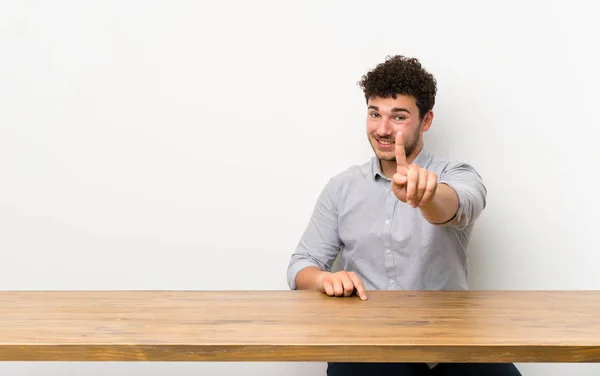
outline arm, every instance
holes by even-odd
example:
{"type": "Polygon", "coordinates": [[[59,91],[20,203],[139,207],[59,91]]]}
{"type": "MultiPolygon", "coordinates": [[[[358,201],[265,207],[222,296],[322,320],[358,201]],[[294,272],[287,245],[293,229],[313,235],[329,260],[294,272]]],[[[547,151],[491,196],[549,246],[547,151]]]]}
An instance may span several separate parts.
{"type": "Polygon", "coordinates": [[[443,226],[451,226],[457,229],[461,230],[474,222],[485,208],[487,191],[480,176],[473,167],[465,163],[455,163],[449,164],[444,168],[439,177],[433,172],[414,164],[407,164],[401,131],[396,134],[396,152],[397,172],[393,175],[391,189],[398,199],[414,208],[419,208],[424,218],[432,224],[443,226]]]}
{"type": "Polygon", "coordinates": [[[441,224],[446,223],[452,219],[456,214],[459,208],[459,200],[458,195],[454,189],[444,183],[438,183],[435,194],[430,202],[419,206],[422,215],[427,221],[433,224],[441,224]]]}
{"type": "Polygon", "coordinates": [[[319,195],[308,224],[291,258],[287,271],[287,281],[290,289],[319,289],[320,282],[319,277],[330,270],[337,256],[342,244],[338,234],[337,219],[337,181],[331,179],[319,195]]]}
{"type": "Polygon", "coordinates": [[[486,206],[487,190],[481,177],[473,167],[465,163],[455,163],[448,166],[440,175],[438,186],[438,190],[443,187],[449,187],[444,190],[450,190],[454,191],[458,202],[458,206],[454,212],[452,217],[442,223],[436,223],[445,226],[451,226],[461,230],[475,222],[486,206]]]}
{"type": "Polygon", "coordinates": [[[343,243],[338,235],[337,186],[337,180],[330,180],[319,196],[308,225],[294,253],[291,258],[287,273],[288,284],[291,289],[318,290],[330,296],[350,296],[356,293],[362,301],[367,299],[365,288],[362,282],[356,274],[352,272],[341,271],[336,273],[331,273],[331,268],[343,243]]]}
{"type": "Polygon", "coordinates": [[[321,290],[322,286],[322,279],[328,272],[324,271],[319,268],[315,266],[308,266],[298,272],[296,279],[296,288],[299,290],[321,290]]]}
{"type": "Polygon", "coordinates": [[[469,164],[459,163],[448,166],[441,174],[439,180],[435,173],[415,165],[406,166],[406,172],[398,172],[393,176],[392,189],[398,198],[415,208],[419,208],[424,218],[429,222],[435,225],[455,228],[461,230],[473,223],[479,216],[485,207],[487,191],[479,174],[469,164]]]}

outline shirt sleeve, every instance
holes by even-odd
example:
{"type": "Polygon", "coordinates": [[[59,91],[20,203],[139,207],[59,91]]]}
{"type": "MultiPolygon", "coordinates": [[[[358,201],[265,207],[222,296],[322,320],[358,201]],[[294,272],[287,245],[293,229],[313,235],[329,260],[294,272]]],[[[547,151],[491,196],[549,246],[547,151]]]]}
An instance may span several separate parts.
{"type": "Polygon", "coordinates": [[[473,224],[483,211],[486,205],[487,190],[481,177],[473,167],[465,163],[455,163],[448,166],[441,174],[438,180],[438,184],[446,184],[455,190],[459,199],[459,207],[454,217],[450,220],[440,226],[454,227],[460,231],[473,224]]]}
{"type": "Polygon", "coordinates": [[[287,271],[287,281],[290,289],[296,290],[296,276],[303,269],[309,266],[314,266],[326,271],[330,271],[342,245],[338,232],[337,188],[334,180],[330,180],[323,189],[318,197],[308,224],[298,243],[296,250],[292,255],[290,261],[287,271]]]}

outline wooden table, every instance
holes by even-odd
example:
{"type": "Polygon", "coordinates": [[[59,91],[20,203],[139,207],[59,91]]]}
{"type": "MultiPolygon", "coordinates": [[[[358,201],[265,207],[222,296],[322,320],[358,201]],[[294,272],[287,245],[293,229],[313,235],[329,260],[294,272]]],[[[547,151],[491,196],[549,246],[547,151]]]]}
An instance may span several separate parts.
{"type": "Polygon", "coordinates": [[[336,298],[309,291],[63,291],[33,292],[0,292],[0,360],[123,361],[354,361],[483,362],[600,362],[600,291],[570,291],[370,292],[367,302],[354,297],[336,298]]]}

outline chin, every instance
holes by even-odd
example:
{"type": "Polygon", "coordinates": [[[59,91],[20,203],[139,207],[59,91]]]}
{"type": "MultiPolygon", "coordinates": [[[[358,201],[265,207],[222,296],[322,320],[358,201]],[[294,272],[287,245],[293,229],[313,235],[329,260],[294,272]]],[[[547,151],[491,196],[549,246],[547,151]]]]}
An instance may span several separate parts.
{"type": "Polygon", "coordinates": [[[386,152],[382,152],[377,150],[375,153],[376,157],[381,160],[386,161],[395,161],[395,155],[392,153],[386,152]]]}

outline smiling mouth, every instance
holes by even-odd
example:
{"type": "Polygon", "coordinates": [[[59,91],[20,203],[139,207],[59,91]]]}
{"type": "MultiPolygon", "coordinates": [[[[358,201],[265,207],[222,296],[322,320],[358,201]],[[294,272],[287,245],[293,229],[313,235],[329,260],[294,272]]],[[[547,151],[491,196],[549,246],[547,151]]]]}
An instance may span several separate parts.
{"type": "Polygon", "coordinates": [[[381,147],[386,148],[393,146],[396,143],[392,140],[390,140],[376,139],[376,140],[381,147]]]}

